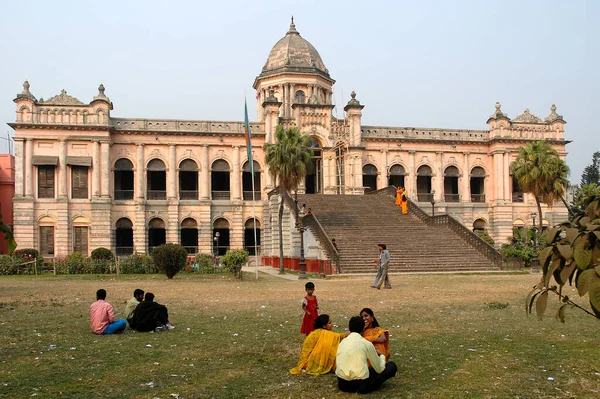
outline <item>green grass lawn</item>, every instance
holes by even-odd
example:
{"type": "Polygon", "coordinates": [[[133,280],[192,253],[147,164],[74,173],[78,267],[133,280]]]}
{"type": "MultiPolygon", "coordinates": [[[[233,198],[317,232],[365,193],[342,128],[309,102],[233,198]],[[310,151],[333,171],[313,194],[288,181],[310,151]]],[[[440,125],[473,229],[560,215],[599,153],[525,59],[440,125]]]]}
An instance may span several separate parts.
{"type": "MultiPolygon", "coordinates": [[[[178,274],[172,282],[161,276],[26,276],[0,277],[0,397],[13,398],[209,398],[346,398],[359,396],[338,392],[335,375],[314,376],[289,374],[289,369],[295,366],[303,339],[299,332],[302,315],[300,302],[304,294],[304,281],[290,281],[262,274],[258,282],[249,274],[242,282],[223,275],[200,275],[178,274]],[[97,289],[104,288],[118,315],[122,316],[126,302],[137,287],[155,293],[157,302],[167,305],[176,330],[160,333],[139,333],[128,330],[122,335],[96,336],[90,332],[88,309],[97,289]]],[[[347,320],[365,307],[371,307],[382,326],[390,330],[392,359],[399,367],[398,375],[370,398],[600,398],[600,325],[597,320],[574,309],[567,312],[566,325],[551,318],[559,305],[555,297],[550,300],[547,319],[541,322],[524,314],[524,299],[530,287],[538,281],[539,275],[391,275],[394,290],[369,289],[372,277],[353,277],[314,280],[321,313],[331,314],[339,332],[347,327],[347,320]]],[[[576,298],[577,294],[568,287],[569,297],[576,298]]]]}

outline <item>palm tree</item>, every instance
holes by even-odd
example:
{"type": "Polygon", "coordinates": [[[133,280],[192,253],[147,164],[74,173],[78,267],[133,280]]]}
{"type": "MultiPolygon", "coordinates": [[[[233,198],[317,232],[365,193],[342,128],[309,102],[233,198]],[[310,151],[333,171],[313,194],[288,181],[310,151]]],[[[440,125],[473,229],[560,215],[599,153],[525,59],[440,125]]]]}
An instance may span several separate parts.
{"type": "Polygon", "coordinates": [[[310,136],[302,136],[298,127],[293,127],[285,130],[282,126],[277,126],[275,134],[275,143],[271,144],[265,144],[266,162],[269,167],[269,172],[273,178],[277,183],[278,190],[282,198],[279,209],[279,242],[280,264],[280,274],[284,274],[283,239],[283,231],[282,226],[284,205],[283,196],[293,190],[297,189],[300,182],[305,176],[308,168],[310,167],[313,155],[312,149],[309,146],[312,140],[310,136]]]}
{"type": "Polygon", "coordinates": [[[568,211],[571,211],[564,198],[564,196],[568,182],[567,177],[569,173],[569,169],[564,160],[561,159],[557,151],[552,148],[546,141],[536,141],[519,148],[519,154],[512,166],[512,172],[523,191],[533,194],[536,202],[539,218],[538,231],[542,231],[543,223],[541,207],[541,202],[545,203],[548,207],[552,207],[553,203],[560,200],[564,203],[568,211]]]}

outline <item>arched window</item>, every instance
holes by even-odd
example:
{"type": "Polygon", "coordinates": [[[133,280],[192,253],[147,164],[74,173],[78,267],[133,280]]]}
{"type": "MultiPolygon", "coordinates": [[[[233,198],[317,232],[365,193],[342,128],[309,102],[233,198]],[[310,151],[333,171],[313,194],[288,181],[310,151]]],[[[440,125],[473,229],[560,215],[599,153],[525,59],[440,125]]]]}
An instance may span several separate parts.
{"type": "Polygon", "coordinates": [[[458,184],[459,172],[456,166],[448,166],[444,172],[444,194],[445,202],[459,202],[460,198],[458,188],[458,184]]]}
{"type": "Polygon", "coordinates": [[[198,226],[196,220],[192,218],[187,218],[182,221],[181,225],[180,234],[181,245],[186,249],[189,254],[194,254],[198,252],[198,226]]]}
{"type": "Polygon", "coordinates": [[[259,163],[253,160],[254,183],[252,180],[252,174],[250,168],[250,163],[246,162],[243,166],[242,179],[242,183],[243,199],[246,200],[261,200],[261,171],[259,163]],[[253,183],[254,185],[254,194],[253,191],[253,183]]]}
{"type": "Polygon", "coordinates": [[[473,223],[473,230],[479,230],[484,231],[486,227],[486,223],[485,220],[478,218],[480,219],[476,219],[473,223]]]}
{"type": "Polygon", "coordinates": [[[132,254],[134,250],[133,235],[133,225],[130,219],[126,218],[121,218],[116,221],[115,240],[116,256],[128,256],[132,254]]]}
{"type": "Polygon", "coordinates": [[[485,190],[485,178],[486,174],[484,169],[478,166],[471,170],[470,182],[471,196],[471,202],[482,203],[486,203],[485,190]]]}
{"type": "Polygon", "coordinates": [[[405,170],[403,166],[399,164],[396,164],[389,167],[388,185],[398,187],[405,187],[405,170]]]}
{"type": "Polygon", "coordinates": [[[419,202],[430,202],[433,200],[432,187],[432,172],[431,168],[427,165],[421,165],[417,170],[417,196],[419,202]]]}
{"type": "Polygon", "coordinates": [[[306,97],[304,91],[300,90],[297,90],[295,94],[295,103],[304,104],[306,101],[306,97]]]}
{"type": "Polygon", "coordinates": [[[134,196],[134,171],[132,162],[129,159],[121,158],[114,164],[114,200],[131,200],[134,196]]]}
{"type": "Polygon", "coordinates": [[[373,191],[377,190],[377,181],[378,171],[376,166],[371,164],[367,164],[362,167],[363,177],[363,187],[365,187],[365,191],[373,191]]]}
{"type": "Polygon", "coordinates": [[[185,159],[180,163],[179,168],[179,198],[182,200],[198,200],[198,168],[197,164],[194,160],[190,159],[185,159]]]}
{"type": "Polygon", "coordinates": [[[213,226],[213,254],[217,256],[225,255],[230,245],[230,235],[229,222],[223,218],[219,218],[214,221],[213,226]]]}
{"type": "Polygon", "coordinates": [[[165,165],[163,161],[159,159],[152,159],[147,166],[147,200],[166,200],[166,169],[165,165]]]}
{"type": "Polygon", "coordinates": [[[230,171],[229,164],[224,159],[220,159],[213,162],[211,170],[211,183],[212,199],[219,200],[230,200],[230,171]]]}
{"type": "Polygon", "coordinates": [[[322,151],[320,143],[317,140],[313,139],[310,145],[313,151],[312,167],[308,169],[307,173],[305,177],[305,191],[307,194],[322,193],[322,151]]]}
{"type": "Polygon", "coordinates": [[[165,224],[163,220],[159,218],[154,218],[149,221],[148,227],[148,253],[151,254],[154,248],[158,246],[162,245],[166,243],[166,233],[165,224]]]}
{"type": "Polygon", "coordinates": [[[255,219],[251,218],[246,221],[244,228],[244,248],[248,251],[249,255],[253,256],[256,254],[256,250],[258,250],[258,254],[260,254],[260,239],[261,235],[260,222],[255,219]],[[255,240],[254,229],[256,226],[256,242],[255,240]]]}

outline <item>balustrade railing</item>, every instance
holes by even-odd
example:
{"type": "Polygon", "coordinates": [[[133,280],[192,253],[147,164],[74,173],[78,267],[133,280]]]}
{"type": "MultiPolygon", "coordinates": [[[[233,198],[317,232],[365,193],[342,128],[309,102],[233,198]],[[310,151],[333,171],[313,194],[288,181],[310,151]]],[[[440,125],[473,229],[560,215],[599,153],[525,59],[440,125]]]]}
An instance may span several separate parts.
{"type": "Polygon", "coordinates": [[[198,198],[198,191],[196,190],[180,190],[179,192],[179,196],[180,200],[197,200],[198,198]]]}
{"type": "Polygon", "coordinates": [[[150,200],[165,200],[166,198],[166,190],[147,190],[147,199],[150,200]]]}
{"type": "Polygon", "coordinates": [[[485,198],[485,194],[471,194],[471,202],[476,203],[484,203],[486,202],[485,198]]]}
{"type": "Polygon", "coordinates": [[[421,202],[432,202],[433,198],[433,194],[429,193],[418,193],[417,196],[418,201],[421,202]]]}
{"type": "Polygon", "coordinates": [[[134,190],[119,190],[115,189],[114,192],[114,199],[117,200],[132,200],[134,196],[134,190]]]}
{"type": "MultiPolygon", "coordinates": [[[[253,199],[253,192],[251,191],[243,191],[243,200],[252,201],[253,199]]],[[[261,192],[259,191],[255,191],[254,194],[254,198],[257,200],[261,200],[261,192]]]]}
{"type": "Polygon", "coordinates": [[[445,199],[445,202],[459,202],[460,200],[460,194],[446,194],[444,195],[445,199]]]}
{"type": "Polygon", "coordinates": [[[229,200],[230,198],[230,191],[212,191],[212,199],[215,200],[229,200]]]}
{"type": "Polygon", "coordinates": [[[516,202],[520,203],[524,202],[524,196],[523,192],[513,192],[512,195],[512,202],[516,202]]]}

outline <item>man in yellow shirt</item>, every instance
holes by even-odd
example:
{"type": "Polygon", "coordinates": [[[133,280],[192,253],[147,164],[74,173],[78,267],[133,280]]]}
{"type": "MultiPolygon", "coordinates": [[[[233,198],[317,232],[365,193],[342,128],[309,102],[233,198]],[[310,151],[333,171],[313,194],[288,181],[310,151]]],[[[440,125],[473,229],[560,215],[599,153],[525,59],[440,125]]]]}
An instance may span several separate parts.
{"type": "Polygon", "coordinates": [[[135,289],[132,298],[127,301],[125,311],[125,317],[131,329],[136,329],[133,322],[133,318],[134,312],[139,303],[143,300],[144,296],[144,291],[140,289],[135,289]]]}
{"type": "Polygon", "coordinates": [[[361,334],[364,328],[364,320],[359,316],[353,316],[349,322],[349,328],[350,334],[343,340],[339,343],[336,359],[336,374],[338,378],[338,388],[345,392],[369,393],[377,389],[388,379],[395,376],[397,370],[397,365],[393,362],[385,362],[385,356],[377,350],[375,348],[372,343],[363,338],[361,334]],[[369,361],[371,365],[369,368],[369,361]]]}

